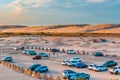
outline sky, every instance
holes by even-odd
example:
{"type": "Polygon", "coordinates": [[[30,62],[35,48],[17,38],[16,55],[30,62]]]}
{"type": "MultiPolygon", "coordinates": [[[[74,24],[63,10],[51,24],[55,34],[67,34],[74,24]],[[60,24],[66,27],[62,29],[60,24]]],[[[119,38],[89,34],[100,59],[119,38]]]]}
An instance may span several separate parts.
{"type": "Polygon", "coordinates": [[[0,24],[3,25],[46,25],[63,24],[101,24],[114,23],[119,24],[120,22],[120,0],[0,0],[0,24]]]}

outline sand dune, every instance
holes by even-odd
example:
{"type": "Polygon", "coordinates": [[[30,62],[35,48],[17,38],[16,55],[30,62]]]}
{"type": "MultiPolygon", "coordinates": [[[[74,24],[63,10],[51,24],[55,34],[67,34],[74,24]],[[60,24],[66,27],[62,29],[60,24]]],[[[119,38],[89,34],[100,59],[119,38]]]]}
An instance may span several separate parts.
{"type": "Polygon", "coordinates": [[[93,33],[120,33],[120,24],[104,24],[94,25],[83,24],[79,25],[60,25],[46,26],[30,26],[24,27],[26,26],[22,27],[24,26],[19,27],[21,26],[16,27],[18,26],[14,27],[16,26],[12,27],[7,27],[3,29],[3,27],[0,27],[2,33],[3,32],[46,32],[57,33],[55,32],[60,33],[79,33],[86,32],[90,33],[88,32],[93,33]]]}

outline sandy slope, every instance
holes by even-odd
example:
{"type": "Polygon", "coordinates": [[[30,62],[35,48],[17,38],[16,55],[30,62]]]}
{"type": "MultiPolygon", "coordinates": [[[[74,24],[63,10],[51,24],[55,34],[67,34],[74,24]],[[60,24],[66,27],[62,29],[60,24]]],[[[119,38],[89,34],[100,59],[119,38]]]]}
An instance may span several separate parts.
{"type": "Polygon", "coordinates": [[[36,79],[29,76],[25,76],[24,74],[16,72],[11,69],[0,64],[0,80],[38,80],[40,79],[36,79]]]}
{"type": "Polygon", "coordinates": [[[104,33],[120,33],[120,25],[118,24],[101,24],[97,25],[81,25],[83,26],[79,25],[58,25],[54,26],[56,25],[50,26],[30,26],[19,28],[21,27],[16,28],[18,27],[13,28],[15,27],[8,28],[5,28],[0,31],[3,32],[48,32],[57,33],[55,32],[59,33],[63,33],[61,32],[66,33],[76,33],[89,32],[104,33]]]}
{"type": "MultiPolygon", "coordinates": [[[[20,36],[18,37],[0,38],[0,48],[13,46],[19,46],[23,45],[32,46],[46,47],[57,48],[63,49],[64,48],[65,50],[69,49],[80,50],[80,51],[84,50],[89,52],[90,51],[101,51],[105,54],[115,54],[120,56],[120,38],[112,37],[52,37],[46,36],[48,37],[42,36],[36,37],[20,36]],[[101,42],[100,39],[104,39],[108,41],[105,42],[101,42]],[[95,44],[94,39],[96,40],[97,38],[98,42],[97,44],[96,42],[95,44]],[[6,46],[6,43],[10,43],[8,44],[6,46]]],[[[48,65],[50,69],[50,72],[47,73],[48,75],[51,74],[55,77],[59,75],[61,75],[62,71],[66,69],[70,69],[74,70],[78,72],[85,72],[91,75],[91,80],[103,80],[116,79],[120,79],[120,77],[117,75],[111,75],[107,72],[96,72],[90,71],[87,69],[79,69],[67,67],[62,66],[59,62],[46,60],[39,60],[35,61],[31,59],[33,57],[31,56],[19,55],[15,54],[11,55],[4,52],[0,52],[0,59],[5,56],[9,55],[13,57],[14,59],[15,64],[24,66],[26,68],[33,64],[34,63],[39,63],[43,65],[48,65]],[[58,67],[55,66],[58,65],[58,67]]],[[[99,64],[103,64],[106,60],[110,60],[113,59],[118,62],[118,63],[120,67],[120,60],[115,58],[111,58],[107,57],[99,58],[89,55],[69,55],[60,53],[59,57],[57,57],[52,55],[52,57],[56,57],[55,58],[64,60],[65,59],[69,59],[76,56],[81,58],[88,64],[96,63],[99,64]]],[[[0,80],[36,80],[38,79],[34,79],[28,76],[23,75],[25,74],[18,73],[8,68],[3,66],[0,63],[0,80]]],[[[39,52],[41,51],[36,51],[39,52]]],[[[51,52],[46,52],[49,53],[51,52]]],[[[41,52],[43,52],[42,50],[41,52]]]]}

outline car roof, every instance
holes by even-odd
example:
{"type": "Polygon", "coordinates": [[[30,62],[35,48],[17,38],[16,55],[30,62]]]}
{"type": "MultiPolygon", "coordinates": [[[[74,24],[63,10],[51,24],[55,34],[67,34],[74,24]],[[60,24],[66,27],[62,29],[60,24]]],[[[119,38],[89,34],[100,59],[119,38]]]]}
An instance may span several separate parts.
{"type": "Polygon", "coordinates": [[[5,56],[7,57],[3,57],[6,58],[13,58],[10,56],[5,56]]]}
{"type": "Polygon", "coordinates": [[[31,66],[38,65],[42,65],[40,64],[34,64],[31,66]]]}
{"type": "Polygon", "coordinates": [[[74,72],[76,71],[70,70],[64,70],[64,72],[74,72]]]}
{"type": "Polygon", "coordinates": [[[71,49],[72,50],[67,50],[70,51],[75,51],[71,49]]]}
{"type": "Polygon", "coordinates": [[[40,66],[37,68],[43,68],[48,66],[40,66]]]}

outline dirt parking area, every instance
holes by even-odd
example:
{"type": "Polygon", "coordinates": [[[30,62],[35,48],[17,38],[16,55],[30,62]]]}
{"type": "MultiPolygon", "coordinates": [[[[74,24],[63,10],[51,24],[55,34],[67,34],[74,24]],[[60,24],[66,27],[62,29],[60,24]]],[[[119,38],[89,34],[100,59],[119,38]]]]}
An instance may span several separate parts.
{"type": "MultiPolygon", "coordinates": [[[[79,69],[74,67],[62,66],[60,61],[57,60],[64,60],[68,59],[67,60],[74,57],[80,57],[83,61],[84,62],[88,64],[93,64],[93,63],[101,65],[106,61],[109,60],[113,60],[117,61],[119,66],[120,66],[120,60],[118,59],[116,59],[108,57],[95,57],[91,55],[68,55],[65,53],[58,53],[55,55],[51,54],[51,58],[56,60],[46,60],[48,59],[34,60],[31,58],[34,56],[30,56],[19,54],[15,54],[1,53],[0,55],[0,59],[5,56],[12,56],[14,61],[12,62],[17,65],[22,66],[25,68],[27,68],[31,65],[37,63],[38,65],[38,63],[42,65],[47,65],[49,69],[49,72],[47,73],[48,77],[51,73],[55,79],[57,76],[61,76],[62,78],[61,74],[63,71],[64,70],[69,69],[73,70],[77,72],[84,72],[90,74],[91,78],[90,80],[120,80],[120,75],[111,75],[108,71],[102,72],[96,72],[88,70],[87,68],[83,69],[79,69]]],[[[6,77],[7,75],[8,80],[23,80],[27,79],[28,80],[33,80],[33,79],[32,77],[27,76],[24,74],[18,73],[14,71],[10,70],[8,69],[10,68],[5,67],[2,65],[0,65],[0,74],[3,74],[0,76],[0,80],[7,80],[6,77]],[[20,79],[18,78],[20,77],[22,76],[22,78],[20,79]],[[3,75],[5,74],[6,76],[3,75]],[[19,79],[16,79],[17,78],[19,79]]],[[[41,77],[43,74],[44,73],[41,73],[41,77]]],[[[50,53],[49,51],[45,53],[50,53]]],[[[37,51],[37,52],[41,52],[41,51],[37,51]]],[[[42,51],[42,52],[46,52],[44,51],[42,51]]],[[[38,79],[34,79],[35,80],[36,80],[38,79]]]]}

